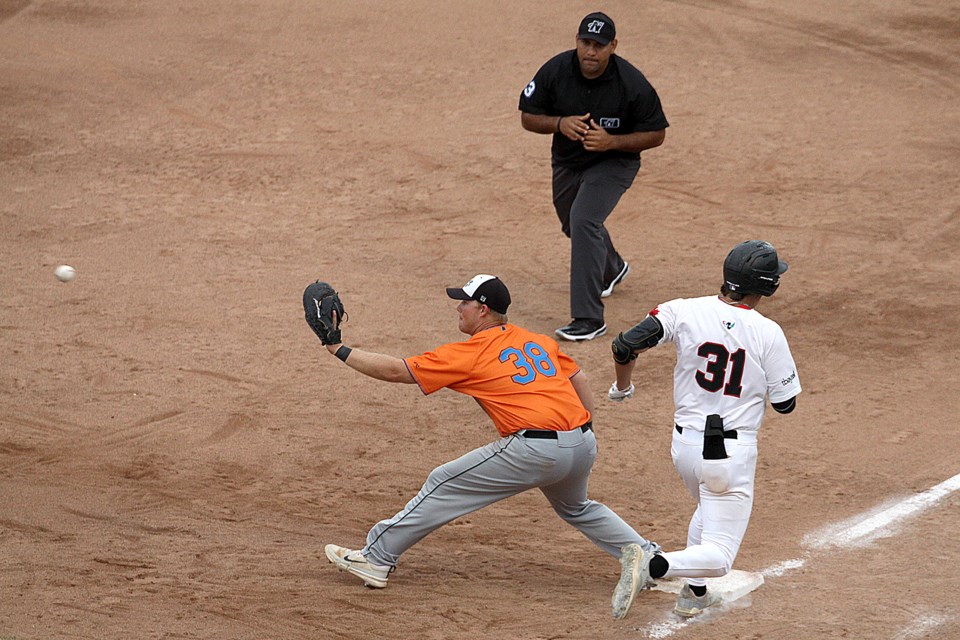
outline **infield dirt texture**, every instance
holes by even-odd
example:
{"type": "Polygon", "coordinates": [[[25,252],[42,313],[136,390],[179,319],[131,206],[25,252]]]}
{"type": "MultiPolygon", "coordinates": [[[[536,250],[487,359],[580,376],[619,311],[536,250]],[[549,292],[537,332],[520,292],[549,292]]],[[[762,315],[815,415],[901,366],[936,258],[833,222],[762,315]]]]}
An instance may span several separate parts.
{"type": "MultiPolygon", "coordinates": [[[[723,257],[737,241],[758,237],[774,243],[791,266],[778,293],[761,310],[785,328],[804,383],[797,412],[786,417],[769,413],[761,434],[755,511],[735,568],[753,572],[801,557],[805,565],[768,581],[739,607],[674,633],[682,639],[960,638],[960,497],[955,493],[868,547],[809,551],[804,535],[918,493],[960,473],[960,2],[938,0],[581,2],[273,1],[0,1],[0,638],[251,639],[639,638],[672,608],[673,595],[644,592],[624,622],[609,615],[619,565],[554,516],[542,496],[532,492],[454,522],[410,550],[385,591],[369,591],[323,558],[324,543],[359,546],[369,526],[401,508],[435,466],[495,437],[493,427],[474,401],[450,391],[424,398],[415,387],[366,379],[327,354],[303,321],[301,293],[317,277],[336,284],[351,315],[344,336],[350,345],[406,357],[459,338],[454,304],[443,291],[479,272],[498,273],[514,293],[510,321],[547,334],[568,321],[568,248],[550,204],[549,139],[520,129],[518,95],[545,59],[573,45],[580,17],[600,8],[617,20],[620,54],[637,65],[657,88],[671,125],[663,146],[645,153],[641,174],[608,223],[633,272],[605,303],[611,334],[629,327],[660,301],[717,291],[723,257]],[[61,262],[77,267],[77,280],[62,285],[52,272],[61,262]]],[[[633,402],[613,405],[603,397],[613,377],[608,337],[566,347],[592,380],[600,451],[591,492],[668,550],[682,546],[693,506],[670,462],[673,349],[643,355],[633,402]]]]}

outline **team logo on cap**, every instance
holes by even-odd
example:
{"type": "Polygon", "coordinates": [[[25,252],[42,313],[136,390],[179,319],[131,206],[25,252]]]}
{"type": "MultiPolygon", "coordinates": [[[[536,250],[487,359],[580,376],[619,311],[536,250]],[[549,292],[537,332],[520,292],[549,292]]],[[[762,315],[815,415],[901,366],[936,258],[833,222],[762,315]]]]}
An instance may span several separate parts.
{"type": "Polygon", "coordinates": [[[597,20],[593,20],[587,25],[587,29],[589,33],[600,34],[605,22],[597,20]]]}
{"type": "Polygon", "coordinates": [[[524,90],[524,95],[528,98],[533,94],[536,88],[535,82],[531,81],[524,90]]]}

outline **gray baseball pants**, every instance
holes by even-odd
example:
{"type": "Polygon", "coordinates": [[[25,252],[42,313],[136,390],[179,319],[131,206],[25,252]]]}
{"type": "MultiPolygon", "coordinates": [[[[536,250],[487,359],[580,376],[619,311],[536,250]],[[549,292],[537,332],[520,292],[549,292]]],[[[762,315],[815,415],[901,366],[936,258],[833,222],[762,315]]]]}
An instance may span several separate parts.
{"type": "Polygon", "coordinates": [[[576,430],[558,433],[558,439],[536,439],[515,435],[500,439],[470,452],[433,470],[417,495],[397,514],[376,524],[369,532],[363,554],[374,564],[395,566],[404,552],[433,531],[457,518],[529,489],[539,488],[559,516],[577,529],[604,551],[619,559],[621,547],[632,542],[647,549],[659,550],[659,546],[646,540],[608,507],[587,497],[588,480],[597,452],[597,444],[593,431],[576,430]]]}
{"type": "Polygon", "coordinates": [[[600,295],[603,290],[623,269],[624,261],[614,247],[604,223],[623,195],[631,186],[640,168],[640,160],[615,158],[600,162],[585,169],[575,169],[553,166],[553,203],[564,234],[571,239],[570,278],[570,310],[572,318],[587,318],[599,320],[604,319],[604,307],[600,295]]]}

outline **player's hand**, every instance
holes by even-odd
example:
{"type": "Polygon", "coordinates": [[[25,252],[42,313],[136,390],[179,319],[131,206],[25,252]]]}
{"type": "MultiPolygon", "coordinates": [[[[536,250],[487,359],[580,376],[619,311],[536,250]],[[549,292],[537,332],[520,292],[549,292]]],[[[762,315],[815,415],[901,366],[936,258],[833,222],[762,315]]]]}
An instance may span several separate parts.
{"type": "Polygon", "coordinates": [[[632,398],[636,387],[631,383],[627,389],[623,390],[619,389],[616,381],[614,381],[611,386],[608,392],[608,399],[615,402],[621,402],[626,399],[632,398]]]}
{"type": "Polygon", "coordinates": [[[589,127],[582,137],[583,146],[586,150],[594,152],[602,152],[610,150],[614,147],[614,138],[608,132],[591,118],[589,121],[589,127]]]}
{"type": "Polygon", "coordinates": [[[569,139],[575,141],[582,141],[585,134],[589,131],[590,127],[589,123],[590,119],[590,113],[582,115],[575,115],[563,117],[560,122],[560,132],[569,139]]]}

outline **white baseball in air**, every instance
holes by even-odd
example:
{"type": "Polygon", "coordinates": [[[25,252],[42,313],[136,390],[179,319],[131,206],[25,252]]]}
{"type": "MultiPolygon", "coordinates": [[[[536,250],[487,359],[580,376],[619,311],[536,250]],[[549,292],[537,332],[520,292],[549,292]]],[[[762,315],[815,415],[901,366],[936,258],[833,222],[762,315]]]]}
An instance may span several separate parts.
{"type": "Polygon", "coordinates": [[[74,268],[68,265],[60,265],[55,270],[55,275],[58,280],[65,283],[73,280],[76,276],[76,272],[74,268]]]}

